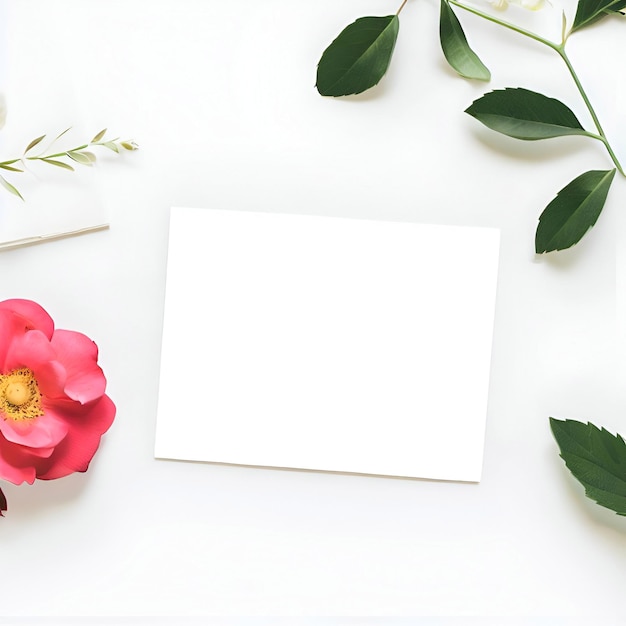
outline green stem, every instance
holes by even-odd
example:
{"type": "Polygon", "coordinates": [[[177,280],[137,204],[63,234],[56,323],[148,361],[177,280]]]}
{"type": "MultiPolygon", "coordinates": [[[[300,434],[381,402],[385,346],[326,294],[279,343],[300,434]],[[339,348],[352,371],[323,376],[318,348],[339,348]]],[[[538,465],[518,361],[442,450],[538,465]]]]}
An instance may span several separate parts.
{"type": "Polygon", "coordinates": [[[46,158],[56,158],[66,156],[68,152],[73,152],[77,151],[82,150],[90,146],[92,144],[85,144],[72,149],[61,152],[48,155],[38,154],[40,155],[30,157],[26,157],[27,160],[38,160],[46,158]]]}
{"type": "Polygon", "coordinates": [[[457,0],[448,0],[449,3],[475,15],[509,29],[545,45],[555,50],[558,50],[559,45],[534,33],[509,22],[500,19],[485,12],[484,12],[477,8],[463,4],[457,0]]]}
{"type": "Polygon", "coordinates": [[[610,156],[618,170],[624,177],[626,175],[608,140],[597,115],[584,89],[570,60],[565,51],[565,42],[555,48],[559,55],[566,65],[591,116],[598,133],[598,138],[605,146],[610,156]]]}
{"type": "Polygon", "coordinates": [[[486,20],[497,24],[544,45],[557,52],[566,65],[571,76],[590,114],[599,135],[588,134],[590,136],[597,139],[603,143],[613,162],[620,173],[624,176],[626,175],[609,142],[592,105],[565,51],[565,36],[562,43],[558,44],[523,28],[484,12],[477,8],[463,4],[457,0],[448,0],[449,3],[486,20]]]}

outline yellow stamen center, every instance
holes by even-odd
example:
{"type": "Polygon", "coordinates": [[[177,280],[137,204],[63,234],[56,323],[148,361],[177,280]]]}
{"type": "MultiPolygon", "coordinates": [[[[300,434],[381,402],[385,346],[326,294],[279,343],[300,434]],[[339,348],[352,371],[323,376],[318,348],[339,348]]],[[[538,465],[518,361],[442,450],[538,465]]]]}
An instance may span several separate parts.
{"type": "Polygon", "coordinates": [[[21,406],[31,399],[31,394],[27,385],[22,382],[10,382],[7,386],[5,393],[6,400],[11,404],[15,406],[21,406]]]}
{"type": "Polygon", "coordinates": [[[26,367],[13,371],[6,375],[0,375],[0,413],[4,419],[12,419],[18,421],[33,419],[43,414],[41,403],[41,394],[32,371],[26,367]]]}

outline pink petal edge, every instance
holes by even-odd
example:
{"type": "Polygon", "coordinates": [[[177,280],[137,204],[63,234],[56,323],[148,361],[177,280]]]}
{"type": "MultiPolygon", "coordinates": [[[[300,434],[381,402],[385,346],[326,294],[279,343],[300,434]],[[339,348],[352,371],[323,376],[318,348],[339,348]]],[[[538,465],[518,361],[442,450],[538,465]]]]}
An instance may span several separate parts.
{"type": "Polygon", "coordinates": [[[0,301],[0,310],[7,310],[11,311],[25,319],[30,328],[41,330],[50,340],[54,331],[54,322],[50,316],[41,305],[33,301],[25,299],[8,299],[10,300],[0,301]]]}
{"type": "Polygon", "coordinates": [[[57,330],[52,337],[51,343],[56,352],[58,361],[62,362],[67,374],[67,379],[65,385],[65,392],[69,397],[82,403],[86,403],[96,400],[104,394],[106,387],[106,381],[103,371],[97,364],[98,354],[98,347],[90,338],[79,332],[63,330],[57,330]]]}

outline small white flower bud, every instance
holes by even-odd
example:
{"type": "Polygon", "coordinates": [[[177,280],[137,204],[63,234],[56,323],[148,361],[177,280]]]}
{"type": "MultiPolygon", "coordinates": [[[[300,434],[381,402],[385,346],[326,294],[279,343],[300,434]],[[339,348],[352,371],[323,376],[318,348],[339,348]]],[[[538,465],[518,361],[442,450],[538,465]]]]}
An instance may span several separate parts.
{"type": "Polygon", "coordinates": [[[542,9],[544,5],[544,0],[521,0],[520,5],[521,7],[528,10],[535,11],[542,9]]]}
{"type": "Polygon", "coordinates": [[[0,130],[4,127],[6,121],[7,111],[6,99],[4,94],[0,93],[0,130]]]}
{"type": "Polygon", "coordinates": [[[507,9],[509,4],[508,0],[489,0],[489,2],[494,9],[499,10],[505,10],[507,9]]]}

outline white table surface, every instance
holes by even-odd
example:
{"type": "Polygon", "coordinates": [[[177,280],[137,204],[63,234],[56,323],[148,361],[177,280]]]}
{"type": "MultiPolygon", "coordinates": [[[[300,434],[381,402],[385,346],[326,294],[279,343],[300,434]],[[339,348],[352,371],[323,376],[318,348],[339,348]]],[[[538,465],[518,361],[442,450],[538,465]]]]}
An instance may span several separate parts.
{"type": "MultiPolygon", "coordinates": [[[[491,87],[522,86],[564,99],[586,124],[589,119],[556,54],[459,12],[470,41],[493,71],[491,86],[458,80],[445,65],[438,46],[438,4],[433,0],[411,0],[403,11],[393,67],[376,92],[345,100],[322,99],[314,89],[316,64],[322,50],[347,23],[363,15],[392,13],[398,7],[387,0],[220,2],[209,0],[3,0],[10,50],[32,59],[32,72],[15,83],[38,102],[47,120],[65,104],[37,93],[38,58],[57,54],[59,76],[73,83],[85,127],[96,132],[105,126],[140,143],[140,151],[119,157],[100,154],[96,179],[112,225],[106,231],[0,254],[1,298],[26,297],[42,303],[61,328],[80,330],[96,340],[118,416],[87,473],[31,486],[1,485],[9,500],[8,516],[0,521],[2,572],[0,611],[8,623],[85,623],[145,624],[180,623],[270,624],[426,623],[503,624],[617,623],[625,615],[626,521],[589,501],[563,465],[549,429],[548,416],[589,421],[626,433],[626,418],[616,303],[621,302],[615,252],[625,245],[623,214],[626,184],[617,178],[600,221],[577,248],[544,259],[533,255],[534,232],[540,211],[563,185],[583,171],[611,167],[601,146],[578,138],[526,144],[495,135],[461,112],[491,87]],[[501,228],[502,242],[483,477],[479,485],[154,460],[153,456],[169,211],[173,205],[336,215],[501,228]]],[[[625,89],[619,74],[626,47],[621,19],[572,37],[568,48],[622,159],[626,159],[625,89]]],[[[560,29],[560,13],[554,7],[532,15],[511,8],[508,18],[560,29]]],[[[11,108],[12,93],[6,93],[12,127],[23,125],[26,142],[37,120],[11,108]]],[[[189,315],[201,331],[203,319],[189,315]]]]}

